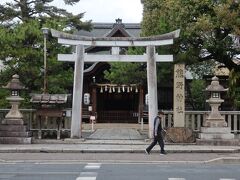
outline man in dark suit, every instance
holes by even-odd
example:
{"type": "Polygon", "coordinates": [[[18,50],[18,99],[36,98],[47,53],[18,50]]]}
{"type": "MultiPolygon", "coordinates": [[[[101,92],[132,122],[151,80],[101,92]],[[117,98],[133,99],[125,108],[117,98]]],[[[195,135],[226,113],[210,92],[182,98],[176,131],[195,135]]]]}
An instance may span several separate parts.
{"type": "Polygon", "coordinates": [[[164,149],[164,142],[162,132],[163,131],[162,126],[162,121],[164,114],[161,110],[157,116],[156,116],[154,120],[153,135],[154,138],[151,144],[145,149],[145,153],[148,154],[150,154],[150,152],[154,146],[158,143],[160,147],[161,151],[160,150],[160,155],[165,155],[166,153],[166,151],[164,149]]]}

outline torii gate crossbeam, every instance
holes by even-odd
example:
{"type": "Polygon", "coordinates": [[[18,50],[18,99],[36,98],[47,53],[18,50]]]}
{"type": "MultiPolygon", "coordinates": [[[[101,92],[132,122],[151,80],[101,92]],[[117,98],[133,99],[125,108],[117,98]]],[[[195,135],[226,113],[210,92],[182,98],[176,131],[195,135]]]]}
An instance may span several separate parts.
{"type": "MultiPolygon", "coordinates": [[[[148,57],[146,54],[142,55],[104,55],[98,56],[100,55],[95,55],[84,53],[84,62],[90,62],[90,63],[102,61],[100,62],[147,62],[148,57]]],[[[173,55],[159,55],[155,54],[154,57],[155,61],[158,62],[166,62],[173,61],[173,55]]],[[[76,54],[58,54],[58,60],[61,61],[68,61],[73,62],[76,56],[76,54]]]]}
{"type": "Polygon", "coordinates": [[[135,38],[133,37],[89,37],[70,34],[57,31],[53,29],[51,29],[51,33],[53,37],[57,37],[58,39],[58,43],[63,44],[74,45],[78,45],[80,44],[86,46],[90,46],[119,47],[123,47],[140,46],[144,47],[152,45],[153,46],[159,46],[173,44],[173,39],[179,37],[180,30],[177,30],[166,34],[154,36],[146,37],[135,38]]]}
{"type": "Polygon", "coordinates": [[[159,55],[155,53],[155,46],[169,45],[173,43],[173,39],[179,37],[180,30],[178,30],[165,34],[157,36],[145,37],[138,38],[126,37],[104,37],[100,38],[94,37],[87,37],[69,34],[61,32],[51,29],[52,36],[57,37],[60,44],[72,45],[76,45],[76,54],[62,54],[58,55],[58,60],[65,61],[75,61],[74,79],[73,98],[72,110],[71,133],[71,138],[81,138],[81,126],[82,116],[81,112],[82,106],[82,99],[83,77],[83,72],[84,62],[100,62],[104,61],[111,62],[109,61],[130,62],[147,62],[147,70],[148,92],[148,98],[149,106],[148,104],[149,133],[149,137],[153,137],[153,121],[158,112],[157,89],[156,62],[166,62],[173,61],[172,55],[159,55]],[[84,53],[84,46],[99,46],[112,47],[114,51],[113,55],[92,55],[84,53]],[[147,53],[146,55],[119,55],[117,48],[120,47],[128,47],[131,46],[142,46],[146,47],[147,53]]]}

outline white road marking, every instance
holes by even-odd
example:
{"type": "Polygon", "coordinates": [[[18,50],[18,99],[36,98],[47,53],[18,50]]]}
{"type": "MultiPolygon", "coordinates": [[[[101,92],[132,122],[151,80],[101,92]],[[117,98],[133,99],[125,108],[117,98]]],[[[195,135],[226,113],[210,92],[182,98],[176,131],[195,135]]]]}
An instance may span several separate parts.
{"type": "Polygon", "coordinates": [[[75,180],[96,180],[96,177],[79,177],[75,180]]]}
{"type": "Polygon", "coordinates": [[[80,176],[97,176],[97,172],[82,172],[81,171],[80,176]]]}
{"type": "MultiPolygon", "coordinates": [[[[81,172],[80,175],[76,180],[96,180],[97,172],[81,172]]],[[[101,165],[101,163],[89,163],[83,168],[86,169],[99,169],[101,165]]]]}
{"type": "Polygon", "coordinates": [[[234,179],[230,179],[222,178],[219,180],[236,180],[234,179]]]}
{"type": "Polygon", "coordinates": [[[93,166],[101,166],[101,163],[89,163],[86,165],[93,166]]]}
{"type": "Polygon", "coordinates": [[[99,166],[85,166],[84,169],[99,169],[101,167],[99,166]]]}
{"type": "Polygon", "coordinates": [[[101,165],[101,163],[89,163],[83,168],[86,169],[99,169],[101,165]]]}

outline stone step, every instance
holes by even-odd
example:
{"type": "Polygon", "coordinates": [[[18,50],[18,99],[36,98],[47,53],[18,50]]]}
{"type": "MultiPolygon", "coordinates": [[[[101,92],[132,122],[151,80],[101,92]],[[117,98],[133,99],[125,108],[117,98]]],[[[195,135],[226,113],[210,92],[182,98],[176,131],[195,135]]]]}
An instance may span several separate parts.
{"type": "Polygon", "coordinates": [[[0,144],[31,144],[32,140],[32,138],[30,137],[0,137],[0,144]]]}
{"type": "Polygon", "coordinates": [[[23,125],[24,123],[25,122],[21,119],[4,119],[2,123],[4,124],[13,125],[23,125]]]}
{"type": "Polygon", "coordinates": [[[210,134],[206,133],[199,133],[199,138],[205,140],[203,139],[208,140],[213,140],[217,139],[224,140],[229,140],[234,139],[234,134],[229,134],[231,133],[227,134],[213,133],[208,133],[210,134]]]}
{"type": "Polygon", "coordinates": [[[29,137],[30,136],[30,132],[16,132],[4,131],[0,131],[0,137],[29,137]]]}
{"type": "Polygon", "coordinates": [[[26,126],[22,125],[13,125],[1,124],[0,127],[0,131],[4,131],[19,132],[25,132],[26,130],[26,126]]]}
{"type": "Polygon", "coordinates": [[[240,141],[238,139],[226,140],[218,140],[216,139],[212,140],[196,139],[196,144],[199,145],[206,145],[221,146],[236,146],[240,145],[240,141]]]}
{"type": "Polygon", "coordinates": [[[201,127],[201,133],[213,133],[226,134],[230,134],[231,132],[231,128],[229,127],[201,127]]]}

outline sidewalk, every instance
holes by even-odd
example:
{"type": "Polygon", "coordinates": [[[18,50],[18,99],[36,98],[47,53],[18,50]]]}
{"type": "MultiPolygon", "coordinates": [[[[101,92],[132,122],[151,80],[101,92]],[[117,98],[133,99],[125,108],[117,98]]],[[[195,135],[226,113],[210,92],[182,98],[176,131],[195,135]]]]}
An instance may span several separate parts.
{"type": "MultiPolygon", "coordinates": [[[[74,142],[74,144],[72,140],[59,141],[55,140],[37,141],[41,144],[28,144],[24,145],[12,144],[1,144],[0,149],[0,153],[38,153],[42,152],[57,153],[144,153],[144,149],[147,147],[150,142],[139,141],[135,140],[130,141],[114,140],[116,141],[98,140],[88,140],[84,141],[80,140],[74,142]]],[[[193,144],[189,145],[185,144],[184,145],[178,144],[179,145],[171,144],[166,144],[165,149],[168,153],[240,153],[240,146],[201,146],[193,144]]],[[[155,146],[151,153],[159,153],[159,146],[155,146]]]]}

